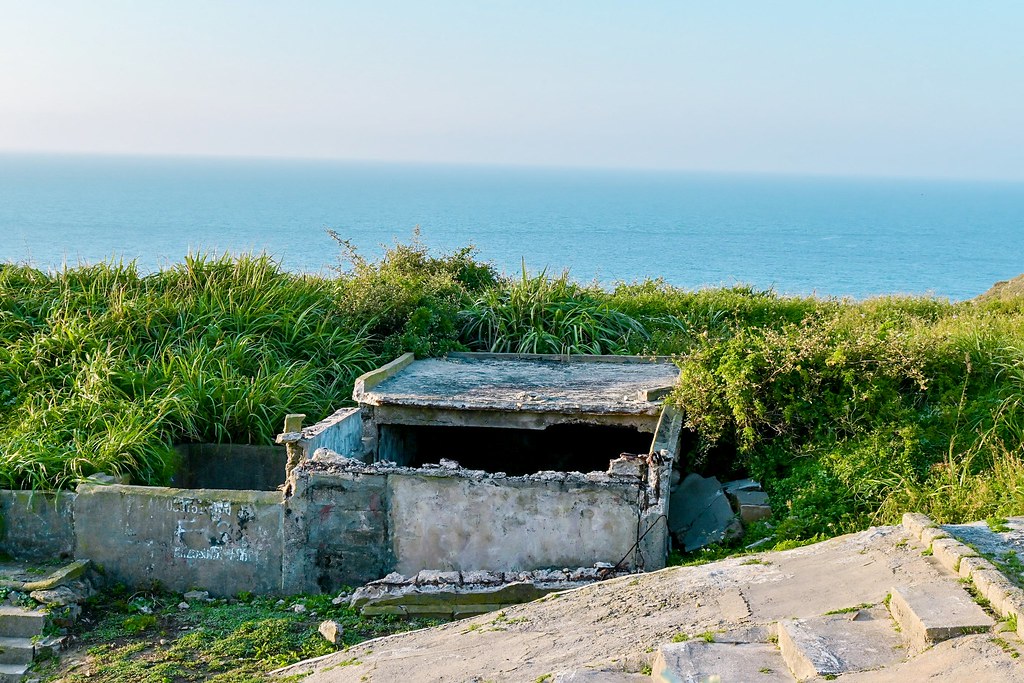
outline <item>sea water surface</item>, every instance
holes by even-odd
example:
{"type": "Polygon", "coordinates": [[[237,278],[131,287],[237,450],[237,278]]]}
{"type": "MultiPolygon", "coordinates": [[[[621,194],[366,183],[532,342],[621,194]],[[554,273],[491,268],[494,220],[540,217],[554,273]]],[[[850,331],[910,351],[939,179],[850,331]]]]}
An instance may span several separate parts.
{"type": "Polygon", "coordinates": [[[575,279],[604,285],[655,277],[686,288],[742,283],[787,294],[864,297],[907,292],[965,300],[1024,270],[1024,183],[828,178],[659,172],[413,165],[319,161],[23,155],[0,155],[0,261],[28,262],[43,269],[113,258],[135,259],[145,272],[172,264],[191,251],[266,251],[294,271],[318,272],[339,264],[339,250],[325,230],[331,227],[372,258],[395,239],[408,240],[418,225],[425,245],[440,252],[475,244],[479,256],[509,274],[545,269],[556,274],[567,268],[575,279]]]}

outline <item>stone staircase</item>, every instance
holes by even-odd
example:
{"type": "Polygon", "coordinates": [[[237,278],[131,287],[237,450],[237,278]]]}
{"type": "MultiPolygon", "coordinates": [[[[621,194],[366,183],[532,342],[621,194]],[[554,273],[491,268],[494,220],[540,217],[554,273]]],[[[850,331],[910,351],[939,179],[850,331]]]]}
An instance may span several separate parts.
{"type": "Polygon", "coordinates": [[[992,631],[996,621],[977,604],[957,581],[944,577],[938,581],[918,586],[894,586],[884,604],[857,606],[812,618],[783,620],[760,632],[764,639],[757,640],[757,628],[715,635],[714,640],[695,639],[664,644],[657,651],[649,675],[602,670],[578,669],[556,674],[553,683],[752,683],[772,683],[835,679],[850,673],[885,669],[905,661],[938,642],[959,636],[992,631]]]}
{"type": "Polygon", "coordinates": [[[42,610],[5,605],[0,607],[0,683],[17,683],[23,679],[28,668],[37,657],[54,649],[55,643],[43,637],[48,615],[42,610]]]}
{"type": "Polygon", "coordinates": [[[48,626],[52,624],[55,630],[70,625],[79,612],[77,603],[89,595],[93,589],[86,576],[90,566],[89,561],[76,561],[64,565],[50,568],[48,575],[40,578],[39,569],[19,563],[5,563],[0,566],[0,587],[8,592],[8,601],[16,604],[0,604],[0,683],[18,683],[24,679],[33,662],[40,658],[52,656],[60,650],[65,640],[62,636],[46,635],[48,626]]]}

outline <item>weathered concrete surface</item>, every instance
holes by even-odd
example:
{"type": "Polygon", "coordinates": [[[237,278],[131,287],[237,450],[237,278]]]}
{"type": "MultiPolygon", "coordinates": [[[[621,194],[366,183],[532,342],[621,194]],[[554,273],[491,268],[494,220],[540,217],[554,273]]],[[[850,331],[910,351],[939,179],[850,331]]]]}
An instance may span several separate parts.
{"type": "Polygon", "coordinates": [[[358,382],[354,396],[362,404],[424,407],[451,410],[483,410],[575,414],[633,414],[658,415],[662,409],[658,399],[650,399],[648,391],[674,386],[680,372],[672,362],[658,362],[632,357],[574,356],[529,356],[513,354],[452,354],[445,358],[416,360],[371,388],[360,389],[358,382]]]}
{"type": "Polygon", "coordinates": [[[735,516],[719,481],[714,477],[706,478],[691,472],[670,495],[668,526],[670,530],[680,541],[687,552],[697,549],[724,539],[732,526],[735,516]]]}
{"type": "Polygon", "coordinates": [[[855,671],[877,669],[897,663],[907,657],[903,642],[893,627],[893,621],[884,607],[874,607],[841,614],[825,615],[808,619],[784,620],[778,624],[778,644],[783,658],[799,680],[819,676],[835,676],[855,671]]]}
{"type": "Polygon", "coordinates": [[[184,591],[199,587],[219,596],[231,595],[243,589],[256,593],[281,592],[282,540],[282,494],[277,492],[210,490],[191,490],[130,486],[100,486],[83,484],[79,488],[75,503],[76,553],[78,557],[90,559],[102,568],[112,579],[135,585],[158,581],[171,590],[184,591]]]}
{"type": "MultiPolygon", "coordinates": [[[[419,681],[530,681],[546,674],[582,668],[623,670],[637,672],[653,662],[653,653],[679,633],[696,634],[758,626],[767,628],[780,619],[809,618],[864,603],[881,604],[896,577],[910,586],[954,577],[932,558],[921,555],[922,547],[899,527],[882,527],[793,550],[732,559],[695,567],[673,567],[657,572],[608,581],[504,610],[504,616],[488,615],[427,630],[393,636],[353,648],[310,665],[291,667],[288,672],[313,671],[308,683],[403,680],[414,670],[419,681]],[[339,661],[357,658],[360,664],[336,668],[339,661]],[[722,604],[737,606],[723,611],[722,604]]],[[[842,678],[860,681],[916,681],[932,674],[939,681],[1021,681],[1022,665],[983,636],[966,636],[934,647],[897,666],[901,677],[893,679],[889,670],[845,674],[842,678]],[[985,673],[983,678],[964,677],[972,669],[985,673]]]]}
{"type": "Polygon", "coordinates": [[[342,471],[326,473],[315,471],[315,462],[306,467],[300,467],[293,476],[294,494],[288,501],[284,539],[285,544],[284,583],[286,593],[334,592],[344,585],[358,585],[380,578],[395,568],[387,528],[388,487],[386,475],[342,471]]]}
{"type": "Polygon", "coordinates": [[[794,679],[789,675],[784,661],[777,648],[769,644],[755,643],[709,643],[697,640],[663,645],[659,648],[652,667],[651,679],[658,683],[724,683],[729,681],[767,683],[791,683],[794,679]]]}
{"type": "Polygon", "coordinates": [[[277,443],[286,444],[300,449],[302,454],[300,459],[309,459],[319,448],[325,448],[345,456],[358,458],[363,456],[363,418],[361,408],[347,407],[339,410],[313,425],[291,433],[286,432],[277,436],[277,443]]]}
{"type": "Polygon", "coordinates": [[[962,588],[951,579],[918,585],[893,587],[888,608],[913,648],[920,651],[935,643],[965,634],[986,631],[995,625],[994,620],[980,608],[962,588]]]}
{"type": "Polygon", "coordinates": [[[180,470],[173,480],[173,486],[178,488],[274,491],[284,482],[285,474],[286,453],[284,447],[234,444],[184,444],[174,447],[182,459],[180,470]]]}
{"type": "Polygon", "coordinates": [[[646,675],[609,670],[576,669],[555,674],[552,683],[650,683],[651,679],[646,675]]]}
{"type": "Polygon", "coordinates": [[[628,555],[637,538],[637,484],[590,486],[520,478],[478,480],[411,473],[389,476],[390,521],[396,571],[407,575],[423,569],[462,570],[481,569],[501,571],[529,570],[544,567],[568,567],[589,566],[599,561],[615,563],[628,555]]]}
{"type": "Polygon", "coordinates": [[[73,514],[75,494],[70,492],[53,493],[24,491],[0,490],[0,517],[3,521],[1,549],[14,558],[28,560],[50,560],[56,558],[68,558],[74,555],[74,537],[73,514]]]}

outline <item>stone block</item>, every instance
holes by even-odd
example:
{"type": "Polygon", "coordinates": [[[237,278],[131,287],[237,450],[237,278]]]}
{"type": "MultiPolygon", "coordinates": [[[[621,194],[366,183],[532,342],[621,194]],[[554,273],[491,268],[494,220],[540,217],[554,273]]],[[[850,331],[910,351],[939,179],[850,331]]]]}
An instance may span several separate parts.
{"type": "Polygon", "coordinates": [[[22,638],[31,638],[42,634],[46,624],[47,614],[41,610],[32,610],[3,604],[0,608],[0,633],[7,637],[22,638]]]}
{"type": "Polygon", "coordinates": [[[0,664],[30,664],[34,658],[35,645],[31,637],[0,637],[0,664]]]}
{"type": "Polygon", "coordinates": [[[994,569],[977,569],[971,573],[971,579],[979,594],[990,602],[993,609],[1000,614],[1005,614],[1008,603],[1008,598],[1015,588],[1006,576],[994,569]]]}
{"type": "Polygon", "coordinates": [[[766,683],[789,683],[793,680],[779,651],[770,644],[754,643],[707,643],[701,640],[661,645],[652,664],[651,680],[660,683],[676,683],[682,681],[702,683],[734,681],[766,683]]]}
{"type": "Polygon", "coordinates": [[[976,557],[965,557],[961,560],[958,571],[959,576],[963,578],[970,578],[974,571],[981,570],[993,570],[996,568],[986,558],[976,557]]]}
{"type": "Polygon", "coordinates": [[[807,619],[784,620],[778,623],[778,643],[782,656],[798,680],[819,677],[838,676],[845,673],[881,668],[902,660],[905,654],[900,640],[884,608],[873,608],[845,614],[829,615],[807,619]]]}
{"type": "Polygon", "coordinates": [[[994,620],[982,610],[960,586],[951,582],[937,581],[932,583],[914,586],[894,587],[890,593],[889,610],[908,640],[912,650],[920,652],[937,642],[968,633],[985,632],[994,625],[994,620]]]}
{"type": "Polygon", "coordinates": [[[902,520],[902,526],[915,537],[920,539],[923,531],[927,528],[932,528],[936,526],[932,519],[927,515],[920,513],[916,513],[908,512],[903,515],[902,520]]]}
{"type": "Polygon", "coordinates": [[[949,534],[940,528],[932,527],[921,530],[920,539],[924,546],[929,548],[934,540],[945,538],[949,538],[949,534]]]}
{"type": "Polygon", "coordinates": [[[954,573],[958,573],[960,564],[963,558],[970,557],[976,557],[977,553],[967,546],[953,538],[940,538],[933,540],[931,545],[933,556],[944,566],[950,571],[954,573]]]}

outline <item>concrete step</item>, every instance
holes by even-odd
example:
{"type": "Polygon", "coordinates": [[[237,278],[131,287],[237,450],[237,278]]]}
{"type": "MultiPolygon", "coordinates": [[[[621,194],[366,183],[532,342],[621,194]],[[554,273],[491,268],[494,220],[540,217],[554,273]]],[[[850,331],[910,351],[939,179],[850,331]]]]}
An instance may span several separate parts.
{"type": "Polygon", "coordinates": [[[941,581],[922,585],[894,587],[891,591],[888,609],[900,627],[912,650],[916,652],[922,651],[934,643],[965,634],[984,632],[994,627],[994,620],[978,606],[962,587],[950,581],[941,581]]]}
{"type": "Polygon", "coordinates": [[[40,610],[31,610],[19,607],[5,605],[0,607],[0,637],[29,638],[42,634],[46,623],[47,614],[40,610]]]}
{"type": "Polygon", "coordinates": [[[23,679],[28,668],[28,664],[0,664],[0,683],[20,683],[23,679]]]}
{"type": "Polygon", "coordinates": [[[22,638],[0,637],[0,664],[30,664],[34,659],[35,646],[31,638],[22,638]]]}
{"type": "Polygon", "coordinates": [[[790,674],[780,653],[773,645],[762,643],[709,643],[699,640],[661,645],[652,666],[652,681],[661,683],[790,683],[795,680],[790,674]]]}
{"type": "Polygon", "coordinates": [[[804,680],[820,676],[825,677],[836,676],[846,673],[881,668],[903,660],[906,654],[902,641],[884,607],[878,607],[806,619],[781,620],[778,626],[778,642],[782,657],[797,680],[804,680]]]}

